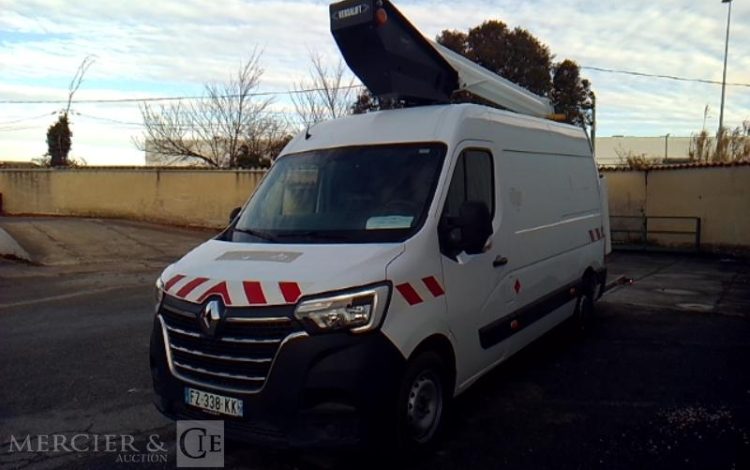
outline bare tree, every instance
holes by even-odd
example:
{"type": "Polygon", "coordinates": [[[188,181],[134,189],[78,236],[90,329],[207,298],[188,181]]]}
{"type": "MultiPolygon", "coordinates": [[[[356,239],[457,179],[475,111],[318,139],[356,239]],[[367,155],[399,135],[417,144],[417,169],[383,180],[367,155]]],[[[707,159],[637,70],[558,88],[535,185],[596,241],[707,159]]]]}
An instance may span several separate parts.
{"type": "Polygon", "coordinates": [[[74,94],[76,93],[80,86],[83,80],[84,75],[95,60],[94,56],[89,55],[85,57],[79,66],[74,76],[69,85],[69,92],[67,104],[64,114],[66,115],[69,113],[74,94]]]}
{"type": "Polygon", "coordinates": [[[54,167],[71,166],[72,161],[69,161],[68,155],[72,146],[72,132],[70,129],[69,115],[72,102],[74,96],[81,84],[84,76],[89,67],[94,63],[94,56],[86,56],[78,67],[74,76],[69,85],[67,102],[66,107],[63,111],[59,113],[58,120],[48,128],[46,141],[47,141],[48,152],[43,159],[47,165],[46,159],[49,158],[48,165],[54,167]]]}
{"type": "Polygon", "coordinates": [[[134,142],[140,150],[157,153],[176,161],[196,161],[214,167],[236,167],[241,156],[247,153],[249,142],[262,142],[268,129],[278,125],[269,108],[272,103],[272,98],[256,96],[263,72],[259,62],[261,54],[256,50],[230,79],[224,83],[212,83],[205,85],[204,95],[201,99],[184,101],[153,107],[146,102],[140,106],[145,128],[143,138],[134,142]]]}
{"type": "Polygon", "coordinates": [[[334,67],[327,66],[319,54],[312,52],[310,54],[311,66],[308,79],[297,82],[293,86],[291,97],[299,123],[304,126],[309,126],[325,120],[338,118],[351,114],[351,105],[354,100],[355,92],[355,81],[353,77],[347,78],[346,67],[340,59],[334,67]]]}
{"type": "Polygon", "coordinates": [[[691,138],[689,150],[689,158],[691,161],[704,162],[709,162],[712,158],[712,153],[713,142],[708,132],[705,128],[691,138]]]}
{"type": "Polygon", "coordinates": [[[750,121],[745,121],[739,126],[732,130],[728,128],[721,129],[713,139],[705,129],[692,136],[690,144],[689,153],[690,160],[700,162],[730,162],[734,161],[741,162],[750,161],[750,121]]]}
{"type": "Polygon", "coordinates": [[[247,139],[248,151],[251,158],[250,162],[238,162],[238,166],[245,167],[260,167],[264,166],[276,157],[293,136],[290,127],[286,119],[267,119],[262,122],[256,134],[251,136],[247,139]]]}

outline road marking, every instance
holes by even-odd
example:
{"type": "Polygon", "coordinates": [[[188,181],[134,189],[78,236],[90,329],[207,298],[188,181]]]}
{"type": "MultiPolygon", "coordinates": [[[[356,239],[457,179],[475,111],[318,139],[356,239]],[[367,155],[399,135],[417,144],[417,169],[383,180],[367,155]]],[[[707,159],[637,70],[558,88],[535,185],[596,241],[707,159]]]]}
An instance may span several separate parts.
{"type": "Polygon", "coordinates": [[[96,294],[116,290],[138,287],[144,287],[145,284],[129,284],[105,287],[102,288],[59,295],[12,303],[0,304],[0,309],[5,308],[11,308],[27,306],[36,304],[68,299],[83,296],[96,294]]]}

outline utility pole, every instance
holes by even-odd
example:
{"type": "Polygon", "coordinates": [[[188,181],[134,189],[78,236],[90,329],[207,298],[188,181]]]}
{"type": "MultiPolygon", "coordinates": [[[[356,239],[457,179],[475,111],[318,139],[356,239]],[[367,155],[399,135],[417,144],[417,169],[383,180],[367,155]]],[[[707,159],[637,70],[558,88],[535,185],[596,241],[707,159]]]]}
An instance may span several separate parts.
{"type": "Polygon", "coordinates": [[[728,9],[727,24],[725,44],[725,48],[723,72],[722,87],[720,111],[718,135],[719,139],[721,139],[722,135],[724,115],[725,95],[727,70],[728,54],[728,50],[730,31],[732,0],[722,0],[722,3],[729,3],[728,9]]]}
{"type": "Polygon", "coordinates": [[[592,91],[591,95],[592,109],[591,135],[592,152],[596,158],[596,96],[592,91]]]}

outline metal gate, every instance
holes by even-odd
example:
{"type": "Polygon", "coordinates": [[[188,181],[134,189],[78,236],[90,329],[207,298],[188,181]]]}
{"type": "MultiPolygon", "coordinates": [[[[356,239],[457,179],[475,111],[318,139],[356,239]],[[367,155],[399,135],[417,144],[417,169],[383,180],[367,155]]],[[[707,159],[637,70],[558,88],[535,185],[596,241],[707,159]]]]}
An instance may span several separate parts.
{"type": "Polygon", "coordinates": [[[610,216],[612,249],[633,250],[669,251],[682,251],[699,252],[701,245],[701,217],[656,216],[610,216]]]}

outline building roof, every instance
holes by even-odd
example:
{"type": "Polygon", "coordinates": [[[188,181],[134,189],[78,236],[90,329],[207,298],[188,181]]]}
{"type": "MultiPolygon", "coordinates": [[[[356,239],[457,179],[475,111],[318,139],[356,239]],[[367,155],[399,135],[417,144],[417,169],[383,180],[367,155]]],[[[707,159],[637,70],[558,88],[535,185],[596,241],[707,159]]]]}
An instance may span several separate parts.
{"type": "MultiPolygon", "coordinates": [[[[729,167],[750,166],[750,160],[745,160],[743,161],[715,162],[693,162],[665,164],[658,164],[650,165],[646,170],[654,171],[684,169],[707,168],[729,167]]],[[[599,165],[599,171],[642,171],[644,170],[634,169],[626,165],[599,165]]]]}
{"type": "Polygon", "coordinates": [[[31,168],[36,168],[40,167],[36,163],[28,161],[0,161],[0,168],[20,168],[24,169],[31,168]]]}

